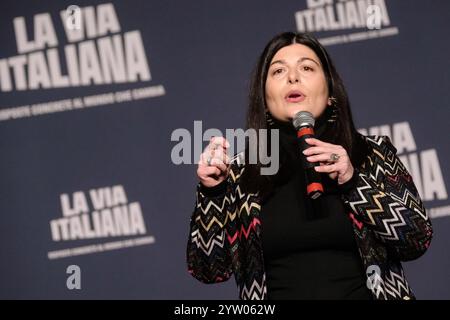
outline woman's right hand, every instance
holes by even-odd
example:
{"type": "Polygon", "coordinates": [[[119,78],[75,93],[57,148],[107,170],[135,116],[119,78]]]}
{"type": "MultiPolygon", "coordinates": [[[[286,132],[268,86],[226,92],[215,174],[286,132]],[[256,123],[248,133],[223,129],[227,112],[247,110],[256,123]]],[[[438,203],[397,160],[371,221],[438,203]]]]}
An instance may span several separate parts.
{"type": "Polygon", "coordinates": [[[229,158],[227,154],[227,149],[230,145],[226,139],[222,137],[213,137],[208,145],[200,157],[197,172],[199,179],[203,186],[208,187],[213,187],[219,184],[227,178],[230,170],[229,158]]]}

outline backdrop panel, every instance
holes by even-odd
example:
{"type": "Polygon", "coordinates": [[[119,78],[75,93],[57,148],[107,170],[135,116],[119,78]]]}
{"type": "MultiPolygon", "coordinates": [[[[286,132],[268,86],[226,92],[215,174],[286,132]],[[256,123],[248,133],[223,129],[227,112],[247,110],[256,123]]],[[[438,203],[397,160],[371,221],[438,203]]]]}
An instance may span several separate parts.
{"type": "Polygon", "coordinates": [[[201,145],[201,133],[210,128],[243,128],[249,77],[258,56],[265,44],[273,35],[288,29],[315,33],[327,47],[349,91],[355,122],[363,133],[389,135],[413,176],[432,219],[435,235],[430,249],[421,259],[405,264],[407,275],[418,299],[450,299],[450,258],[447,245],[450,241],[450,204],[448,199],[449,171],[450,66],[448,41],[450,2],[444,0],[376,1],[255,1],[76,1],[14,1],[0,2],[0,228],[0,298],[123,299],[237,299],[234,281],[212,286],[200,284],[186,272],[185,253],[189,222],[195,199],[196,165],[172,163],[171,152],[178,141],[170,141],[173,131],[184,127],[200,147],[192,148],[190,158],[193,162],[201,145]],[[377,5],[378,17],[364,10],[371,4],[377,5]],[[201,128],[194,129],[194,121],[201,121],[201,128]]]}

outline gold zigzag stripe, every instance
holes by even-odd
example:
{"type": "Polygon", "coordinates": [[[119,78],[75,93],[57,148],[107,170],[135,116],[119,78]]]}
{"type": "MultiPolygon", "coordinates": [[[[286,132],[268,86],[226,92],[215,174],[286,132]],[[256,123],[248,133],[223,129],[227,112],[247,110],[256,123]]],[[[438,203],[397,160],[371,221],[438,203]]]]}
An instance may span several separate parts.
{"type": "Polygon", "coordinates": [[[214,223],[217,223],[222,229],[226,223],[227,223],[228,218],[228,215],[227,215],[224,222],[223,223],[214,216],[209,222],[206,226],[205,224],[201,218],[201,216],[199,216],[196,218],[196,222],[200,223],[204,230],[209,231],[214,223]]]}
{"type": "MultiPolygon", "coordinates": [[[[202,220],[200,215],[196,217],[195,221],[200,223],[203,228],[207,231],[209,231],[213,224],[216,223],[222,228],[227,224],[228,220],[233,221],[236,217],[236,210],[232,212],[228,211],[224,221],[222,222],[216,217],[215,216],[211,219],[207,225],[202,220]]],[[[250,215],[251,209],[254,208],[258,209],[259,211],[261,210],[261,206],[253,201],[249,206],[247,202],[244,202],[242,206],[240,208],[238,212],[239,212],[239,218],[243,212],[247,214],[248,215],[250,215]]]]}
{"type": "Polygon", "coordinates": [[[227,210],[227,213],[223,222],[220,221],[217,217],[213,216],[213,217],[206,226],[205,224],[201,218],[201,215],[197,216],[195,220],[195,221],[200,223],[203,228],[207,231],[209,231],[213,224],[216,223],[221,227],[219,228],[224,228],[224,226],[228,223],[228,219],[230,221],[234,221],[236,217],[236,210],[235,210],[232,212],[227,210]]]}
{"type": "Polygon", "coordinates": [[[377,206],[377,208],[373,209],[368,209],[367,211],[367,215],[369,216],[371,223],[375,225],[375,221],[372,214],[381,213],[385,212],[384,211],[382,206],[378,198],[382,198],[385,197],[385,194],[383,193],[375,195],[372,197],[373,200],[377,206]]]}
{"type": "Polygon", "coordinates": [[[245,209],[245,213],[247,213],[247,215],[250,215],[251,211],[251,208],[255,208],[259,210],[259,211],[261,210],[261,206],[258,204],[254,202],[251,202],[250,206],[249,206],[247,201],[243,203],[243,204],[239,209],[239,218],[245,209]]]}
{"type": "Polygon", "coordinates": [[[241,174],[240,170],[239,173],[236,174],[232,171],[234,170],[230,170],[230,177],[231,177],[233,182],[235,183],[241,175],[241,174]]]}

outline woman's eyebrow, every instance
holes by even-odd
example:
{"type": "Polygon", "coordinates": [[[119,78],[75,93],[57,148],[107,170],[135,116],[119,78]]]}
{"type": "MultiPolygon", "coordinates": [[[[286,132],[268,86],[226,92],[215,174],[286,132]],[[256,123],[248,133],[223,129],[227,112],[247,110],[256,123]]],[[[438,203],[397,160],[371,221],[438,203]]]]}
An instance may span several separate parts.
{"type": "MultiPolygon", "coordinates": [[[[308,57],[304,57],[300,58],[297,62],[303,62],[305,60],[309,60],[313,62],[317,65],[320,66],[320,64],[313,59],[308,57]]],[[[287,64],[286,61],[281,59],[282,60],[277,60],[272,62],[270,65],[271,67],[274,64],[279,63],[285,65],[287,64]]]]}

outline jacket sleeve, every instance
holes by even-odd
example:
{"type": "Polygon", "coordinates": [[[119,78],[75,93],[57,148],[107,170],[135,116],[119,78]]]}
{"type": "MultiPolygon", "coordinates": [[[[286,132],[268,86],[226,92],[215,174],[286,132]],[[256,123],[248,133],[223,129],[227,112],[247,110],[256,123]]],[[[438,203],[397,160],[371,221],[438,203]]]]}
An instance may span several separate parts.
{"type": "Polygon", "coordinates": [[[236,200],[235,193],[235,181],[232,169],[228,178],[218,185],[212,188],[206,188],[199,183],[197,187],[195,208],[190,221],[190,230],[187,247],[187,258],[188,270],[190,274],[200,281],[206,283],[213,283],[222,282],[228,280],[232,274],[232,260],[227,231],[234,222],[232,209],[236,200]]]}
{"type": "Polygon", "coordinates": [[[432,226],[411,176],[396,154],[396,149],[392,144],[387,136],[382,136],[370,141],[374,144],[372,155],[370,156],[371,168],[368,173],[357,172],[356,187],[345,193],[344,199],[350,206],[356,215],[356,219],[362,222],[374,231],[378,239],[384,243],[390,253],[394,255],[398,260],[403,261],[413,260],[423,255],[429,246],[432,236],[432,226]]]}

